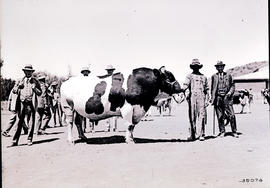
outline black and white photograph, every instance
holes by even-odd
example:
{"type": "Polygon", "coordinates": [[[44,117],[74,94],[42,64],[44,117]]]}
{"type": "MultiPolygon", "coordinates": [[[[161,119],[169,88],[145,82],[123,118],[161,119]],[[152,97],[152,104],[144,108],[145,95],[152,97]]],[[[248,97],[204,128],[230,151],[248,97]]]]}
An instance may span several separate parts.
{"type": "Polygon", "coordinates": [[[270,89],[268,0],[262,0],[85,0],[0,0],[0,37],[1,119],[1,187],[6,188],[177,188],[183,187],[194,188],[270,188],[270,89]]]}

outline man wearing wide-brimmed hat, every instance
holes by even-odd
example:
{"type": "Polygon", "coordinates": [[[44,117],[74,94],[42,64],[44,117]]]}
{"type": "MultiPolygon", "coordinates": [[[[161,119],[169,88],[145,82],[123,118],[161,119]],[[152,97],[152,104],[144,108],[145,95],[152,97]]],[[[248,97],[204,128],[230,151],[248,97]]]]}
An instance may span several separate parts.
{"type": "Polygon", "coordinates": [[[35,71],[32,66],[32,65],[28,64],[22,69],[25,75],[23,78],[16,83],[14,88],[13,88],[12,92],[18,94],[18,97],[20,101],[20,109],[18,113],[19,120],[18,124],[17,129],[13,138],[12,142],[12,146],[17,146],[21,134],[21,130],[26,116],[28,121],[27,122],[29,127],[28,136],[28,145],[32,145],[33,133],[34,133],[35,117],[35,111],[37,106],[37,102],[36,95],[40,96],[42,92],[41,93],[40,85],[37,79],[36,79],[32,76],[34,71],[35,71]]]}
{"type": "Polygon", "coordinates": [[[186,97],[189,107],[190,132],[190,136],[189,140],[194,140],[198,138],[202,141],[203,141],[205,136],[206,114],[206,107],[208,106],[209,94],[209,88],[207,78],[199,71],[203,66],[199,61],[198,59],[193,59],[191,65],[190,63],[190,67],[193,71],[193,72],[187,75],[183,88],[186,92],[186,97]]]}
{"type": "Polygon", "coordinates": [[[112,76],[115,70],[115,68],[111,65],[107,65],[105,69],[107,72],[107,74],[101,76],[97,76],[102,79],[112,76]]]}
{"type": "Polygon", "coordinates": [[[211,77],[211,102],[215,109],[218,121],[219,129],[220,133],[219,134],[220,138],[225,136],[225,132],[224,119],[228,118],[230,123],[233,134],[234,137],[238,138],[237,131],[236,120],[234,111],[233,106],[233,95],[235,91],[235,85],[232,76],[228,73],[224,72],[224,69],[225,65],[222,61],[218,61],[215,66],[218,72],[211,77]]]}
{"type": "Polygon", "coordinates": [[[44,133],[44,132],[51,118],[50,105],[48,91],[48,86],[45,82],[46,78],[46,76],[42,74],[43,75],[39,75],[38,79],[40,83],[41,91],[42,91],[41,95],[37,97],[38,101],[37,111],[36,116],[37,116],[36,131],[37,135],[45,134],[44,133]]]}
{"type": "MultiPolygon", "coordinates": [[[[98,76],[98,78],[105,79],[110,77],[114,74],[115,68],[111,65],[107,65],[105,69],[107,72],[107,74],[100,76],[98,76]]],[[[106,121],[106,128],[109,133],[111,125],[112,124],[111,121],[116,120],[114,121],[115,123],[113,130],[115,131],[116,129],[116,121],[117,123],[116,117],[111,117],[113,118],[108,118],[106,121]]],[[[94,130],[94,123],[92,123],[92,127],[91,128],[93,132],[94,130]]]]}
{"type": "Polygon", "coordinates": [[[91,72],[88,67],[83,67],[81,71],[81,72],[83,75],[84,76],[88,76],[91,72]]]}

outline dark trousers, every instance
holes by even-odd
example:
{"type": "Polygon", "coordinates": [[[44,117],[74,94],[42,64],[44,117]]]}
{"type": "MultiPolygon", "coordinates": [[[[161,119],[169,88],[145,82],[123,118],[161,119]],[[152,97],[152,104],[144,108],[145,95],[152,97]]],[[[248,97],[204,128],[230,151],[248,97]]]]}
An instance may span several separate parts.
{"type": "Polygon", "coordinates": [[[54,125],[55,127],[57,123],[55,122],[57,122],[56,117],[57,115],[58,117],[59,126],[62,126],[61,116],[62,118],[61,106],[59,104],[55,104],[57,105],[52,106],[53,117],[54,121],[54,125]]]}
{"type": "MultiPolygon", "coordinates": [[[[17,117],[17,112],[15,111],[10,111],[11,113],[8,123],[3,131],[7,133],[9,133],[12,127],[15,125],[17,117]]],[[[24,122],[23,127],[24,133],[27,134],[28,132],[28,128],[25,124],[24,122]]]]}
{"type": "Polygon", "coordinates": [[[31,141],[32,141],[33,137],[35,121],[35,110],[33,106],[32,101],[27,101],[29,102],[21,102],[21,108],[19,112],[18,113],[19,120],[18,124],[17,129],[13,137],[13,143],[18,143],[21,133],[22,127],[23,129],[23,125],[25,122],[25,117],[27,117],[28,125],[29,129],[28,130],[28,140],[31,141]]]}
{"type": "Polygon", "coordinates": [[[225,100],[223,96],[217,96],[217,100],[215,106],[214,106],[216,111],[219,127],[220,134],[225,132],[225,128],[224,121],[226,117],[229,120],[231,127],[233,133],[236,133],[237,129],[236,122],[235,114],[234,112],[233,105],[228,102],[230,101],[225,100]]]}
{"type": "Polygon", "coordinates": [[[45,108],[37,108],[36,116],[37,120],[36,129],[37,132],[41,130],[45,130],[51,118],[51,114],[50,109],[49,107],[45,108]],[[43,121],[43,125],[42,123],[43,121]]]}

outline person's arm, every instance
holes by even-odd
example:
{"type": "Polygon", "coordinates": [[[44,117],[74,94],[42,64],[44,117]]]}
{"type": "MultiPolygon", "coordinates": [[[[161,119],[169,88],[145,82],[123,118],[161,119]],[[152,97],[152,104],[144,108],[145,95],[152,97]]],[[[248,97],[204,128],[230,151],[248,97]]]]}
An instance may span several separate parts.
{"type": "Polygon", "coordinates": [[[229,97],[230,97],[234,94],[235,90],[235,84],[233,80],[231,75],[229,73],[229,77],[230,87],[229,91],[226,95],[229,97]]]}
{"type": "Polygon", "coordinates": [[[181,88],[183,91],[185,95],[187,101],[188,100],[189,100],[191,94],[189,88],[190,88],[191,80],[190,75],[187,75],[187,76],[184,83],[182,88],[181,88]]]}
{"type": "Polygon", "coordinates": [[[214,95],[213,91],[214,85],[214,74],[211,78],[211,94],[210,92],[211,96],[209,103],[213,105],[214,103],[214,95]]]}
{"type": "Polygon", "coordinates": [[[22,89],[24,86],[24,77],[22,80],[18,80],[15,84],[12,90],[12,91],[14,94],[18,94],[20,89],[22,89]]]}
{"type": "Polygon", "coordinates": [[[204,87],[205,99],[205,106],[206,108],[209,104],[210,97],[209,94],[209,86],[207,78],[205,77],[204,87]]]}
{"type": "Polygon", "coordinates": [[[32,77],[30,84],[31,82],[32,89],[37,96],[40,96],[42,93],[42,91],[39,83],[38,80],[37,80],[33,78],[32,77]]]}

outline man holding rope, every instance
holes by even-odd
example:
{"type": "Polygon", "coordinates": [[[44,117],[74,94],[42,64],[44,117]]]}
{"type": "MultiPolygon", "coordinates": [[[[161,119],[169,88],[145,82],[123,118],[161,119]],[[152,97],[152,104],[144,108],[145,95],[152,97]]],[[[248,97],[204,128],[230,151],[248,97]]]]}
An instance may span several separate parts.
{"type": "Polygon", "coordinates": [[[198,59],[193,59],[191,65],[190,63],[190,67],[193,71],[192,73],[187,75],[185,82],[182,89],[187,92],[186,93],[186,99],[188,103],[189,107],[190,132],[191,136],[187,139],[194,141],[197,137],[201,141],[205,140],[205,135],[206,115],[207,117],[206,110],[207,105],[208,107],[209,95],[209,88],[207,78],[199,71],[203,66],[199,61],[198,59]]]}

